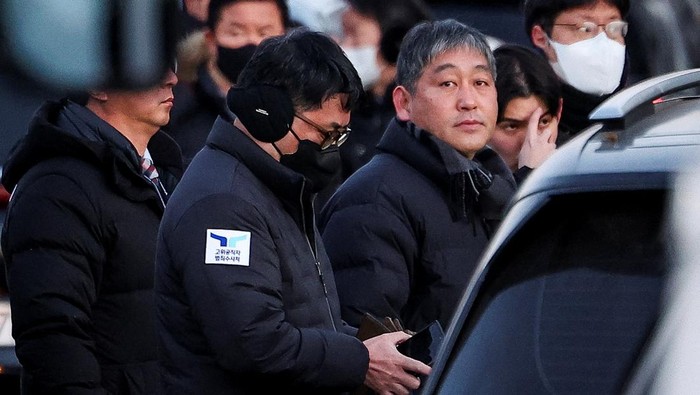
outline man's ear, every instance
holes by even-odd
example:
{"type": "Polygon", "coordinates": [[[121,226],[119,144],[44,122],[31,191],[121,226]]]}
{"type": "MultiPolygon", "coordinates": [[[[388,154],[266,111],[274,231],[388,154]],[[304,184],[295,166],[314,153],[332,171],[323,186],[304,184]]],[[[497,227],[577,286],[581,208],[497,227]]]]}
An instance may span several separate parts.
{"type": "Polygon", "coordinates": [[[411,112],[410,106],[411,102],[411,95],[405,87],[400,85],[395,87],[392,93],[392,97],[394,105],[396,112],[396,116],[399,120],[404,121],[409,121],[411,112]]]}
{"type": "Polygon", "coordinates": [[[541,25],[534,25],[531,31],[530,38],[534,46],[542,50],[550,62],[556,62],[557,58],[555,53],[549,41],[549,37],[541,25]]]}
{"type": "Polygon", "coordinates": [[[530,34],[530,38],[533,44],[537,47],[544,50],[545,47],[549,45],[546,32],[544,30],[541,25],[534,25],[531,30],[530,34]]]}

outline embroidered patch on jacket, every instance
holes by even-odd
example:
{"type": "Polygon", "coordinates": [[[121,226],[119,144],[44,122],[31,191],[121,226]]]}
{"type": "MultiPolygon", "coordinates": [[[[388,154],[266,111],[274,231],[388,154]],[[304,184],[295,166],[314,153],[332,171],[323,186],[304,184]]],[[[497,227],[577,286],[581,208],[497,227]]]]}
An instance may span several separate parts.
{"type": "Polygon", "coordinates": [[[249,266],[251,232],[244,231],[223,229],[207,229],[207,234],[205,260],[205,264],[217,264],[230,265],[249,266]]]}

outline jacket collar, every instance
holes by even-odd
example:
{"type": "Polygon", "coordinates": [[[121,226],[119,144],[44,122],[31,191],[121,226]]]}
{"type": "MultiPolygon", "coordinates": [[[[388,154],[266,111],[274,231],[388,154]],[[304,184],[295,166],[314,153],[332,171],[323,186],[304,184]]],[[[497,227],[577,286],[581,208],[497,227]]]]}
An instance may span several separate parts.
{"type": "Polygon", "coordinates": [[[475,209],[482,218],[496,221],[501,218],[506,206],[516,189],[516,184],[511,172],[501,158],[487,146],[476,154],[473,160],[469,160],[445,143],[434,137],[429,133],[418,128],[413,123],[400,121],[394,118],[389,125],[378,145],[379,150],[396,156],[435,183],[446,195],[454,218],[464,217],[471,218],[475,209]],[[493,178],[487,189],[473,193],[468,189],[473,183],[467,181],[468,173],[477,167],[485,170],[493,178]]]}
{"type": "Polygon", "coordinates": [[[305,190],[305,181],[302,175],[284,166],[274,159],[239,129],[230,122],[220,116],[216,120],[207,139],[207,145],[224,151],[242,162],[253,174],[259,180],[277,196],[287,202],[298,205],[302,196],[311,197],[305,190]]]}
{"type": "Polygon", "coordinates": [[[434,144],[430,139],[428,133],[421,130],[412,123],[401,121],[394,117],[390,122],[385,132],[379,142],[377,148],[381,152],[385,152],[396,156],[439,185],[444,186],[449,182],[449,175],[434,144]]]}
{"type": "MultiPolygon", "coordinates": [[[[132,144],[115,129],[85,108],[67,100],[58,102],[50,101],[41,106],[29,124],[29,131],[13,150],[6,164],[2,180],[7,189],[11,190],[29,169],[40,162],[55,157],[73,157],[93,164],[102,170],[107,178],[116,186],[118,191],[128,198],[137,201],[153,200],[158,201],[156,193],[148,181],[141,176],[138,154],[132,144]]],[[[167,185],[172,189],[182,173],[181,160],[179,149],[172,139],[160,131],[149,141],[149,149],[167,185]]]]}

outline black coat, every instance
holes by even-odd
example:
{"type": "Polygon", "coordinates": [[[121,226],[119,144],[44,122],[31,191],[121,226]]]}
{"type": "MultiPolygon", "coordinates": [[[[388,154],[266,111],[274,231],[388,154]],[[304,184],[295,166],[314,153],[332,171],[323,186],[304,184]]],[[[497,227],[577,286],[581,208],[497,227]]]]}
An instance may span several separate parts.
{"type": "Polygon", "coordinates": [[[368,366],[368,350],[353,336],[355,331],[342,323],[332,270],[315,226],[310,196],[304,191],[304,177],[281,165],[232,124],[219,118],[215,123],[205,147],[194,159],[169,202],[162,224],[157,255],[156,289],[162,356],[167,394],[257,394],[334,392],[351,389],[363,383],[368,366]]]}
{"type": "MultiPolygon", "coordinates": [[[[16,353],[23,367],[23,387],[25,393],[80,394],[156,394],[159,388],[153,294],[153,279],[156,235],[164,207],[155,187],[141,175],[138,154],[128,140],[86,108],[66,101],[44,105],[32,121],[28,134],[11,156],[4,168],[3,184],[13,192],[4,226],[2,248],[6,259],[16,353]]],[[[161,131],[150,140],[149,149],[167,189],[171,190],[182,172],[179,150],[174,142],[161,131]]]]}
{"type": "Polygon", "coordinates": [[[446,169],[453,166],[440,153],[439,144],[443,144],[443,150],[457,152],[421,131],[417,131],[412,124],[394,120],[387,129],[378,147],[378,152],[370,162],[355,173],[340,187],[323,210],[319,222],[324,242],[334,269],[344,320],[355,326],[366,311],[381,317],[388,316],[401,318],[406,327],[416,331],[436,318],[446,327],[492,231],[497,226],[505,207],[515,190],[512,174],[503,161],[491,149],[483,149],[472,163],[486,169],[494,176],[492,185],[477,197],[471,191],[465,173],[452,174],[446,169]]]}

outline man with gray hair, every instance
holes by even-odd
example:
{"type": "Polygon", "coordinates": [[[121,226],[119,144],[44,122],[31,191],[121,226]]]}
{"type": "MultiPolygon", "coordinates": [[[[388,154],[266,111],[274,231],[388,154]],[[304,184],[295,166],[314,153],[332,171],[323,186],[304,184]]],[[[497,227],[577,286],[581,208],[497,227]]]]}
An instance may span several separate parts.
{"type": "Polygon", "coordinates": [[[495,61],[483,34],[455,20],[443,20],[418,24],[404,38],[397,61],[397,86],[392,94],[397,114],[386,130],[374,158],[346,181],[323,209],[319,223],[324,241],[333,266],[344,319],[356,326],[365,312],[380,316],[399,317],[407,328],[419,329],[436,319],[446,327],[478,260],[515,189],[512,174],[499,156],[486,145],[494,130],[497,117],[497,106],[495,61]]]}

